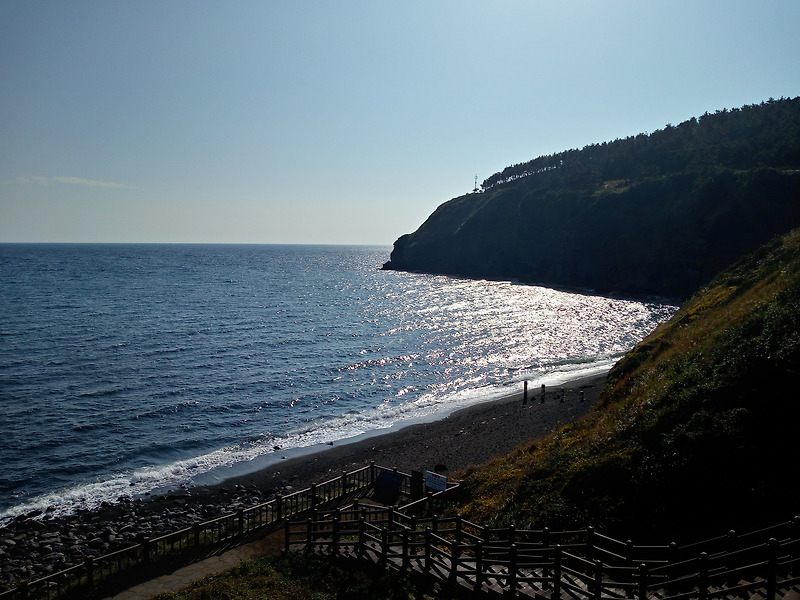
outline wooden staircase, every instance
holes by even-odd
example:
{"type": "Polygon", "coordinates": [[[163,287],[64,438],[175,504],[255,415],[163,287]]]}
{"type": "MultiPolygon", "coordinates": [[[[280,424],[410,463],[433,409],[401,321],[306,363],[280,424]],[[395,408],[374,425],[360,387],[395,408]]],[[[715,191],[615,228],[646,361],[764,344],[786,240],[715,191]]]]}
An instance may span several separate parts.
{"type": "Polygon", "coordinates": [[[640,600],[800,600],[800,578],[794,576],[800,567],[800,519],[742,536],[728,535],[683,547],[674,546],[640,547],[604,536],[591,529],[569,532],[490,530],[458,518],[410,517],[394,508],[361,505],[354,510],[340,510],[320,517],[287,524],[286,547],[367,562],[392,570],[414,572],[448,585],[459,586],[481,597],[532,598],[591,600],[635,599],[640,600]]]}

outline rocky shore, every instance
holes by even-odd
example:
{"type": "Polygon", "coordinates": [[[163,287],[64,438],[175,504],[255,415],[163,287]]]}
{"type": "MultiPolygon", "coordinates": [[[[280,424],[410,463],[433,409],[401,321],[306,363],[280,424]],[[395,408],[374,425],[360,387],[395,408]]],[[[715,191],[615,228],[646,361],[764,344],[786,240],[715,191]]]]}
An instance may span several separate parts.
{"type": "Polygon", "coordinates": [[[144,499],[121,498],[115,504],[65,517],[52,517],[47,513],[31,513],[0,523],[0,591],[15,587],[23,580],[34,580],[84,562],[88,556],[100,556],[164,534],[268,501],[277,494],[287,494],[367,465],[372,461],[381,466],[396,467],[402,471],[427,470],[453,475],[473,464],[482,464],[581,416],[597,401],[605,379],[604,374],[575,380],[549,389],[543,403],[540,390],[532,388],[524,405],[520,392],[496,401],[464,409],[438,421],[410,426],[394,432],[332,447],[317,453],[284,461],[258,472],[230,479],[217,486],[185,488],[165,495],[144,499]]]}
{"type": "Polygon", "coordinates": [[[47,514],[35,513],[18,517],[5,524],[0,531],[0,591],[17,586],[23,580],[34,580],[84,562],[88,556],[101,556],[138,543],[145,538],[154,538],[182,528],[267,501],[271,496],[256,490],[237,485],[218,490],[214,497],[208,494],[177,493],[145,500],[122,497],[115,505],[106,505],[100,511],[83,512],[67,517],[49,518],[47,514]]]}

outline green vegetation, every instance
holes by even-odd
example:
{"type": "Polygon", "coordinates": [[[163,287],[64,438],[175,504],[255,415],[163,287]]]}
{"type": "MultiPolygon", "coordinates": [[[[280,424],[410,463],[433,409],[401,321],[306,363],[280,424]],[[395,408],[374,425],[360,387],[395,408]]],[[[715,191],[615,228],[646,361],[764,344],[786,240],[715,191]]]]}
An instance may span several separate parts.
{"type": "Polygon", "coordinates": [[[443,204],[413,233],[398,239],[386,268],[446,273],[470,277],[515,278],[526,282],[591,289],[604,293],[650,294],[686,298],[734,261],[775,237],[800,225],[800,97],[709,114],[655,132],[542,157],[506,169],[483,182],[484,191],[459,197],[443,204]]]}
{"type": "Polygon", "coordinates": [[[717,277],[619,362],[610,373],[600,403],[585,418],[487,465],[471,468],[464,477],[466,494],[459,510],[466,518],[488,524],[558,529],[592,525],[619,536],[637,539],[694,539],[732,529],[746,530],[796,514],[799,483],[795,471],[800,454],[795,427],[800,413],[796,390],[800,368],[800,229],[764,247],[717,277]]]}
{"type": "Polygon", "coordinates": [[[419,600],[432,599],[447,600],[453,597],[436,586],[430,589],[417,585],[406,575],[388,572],[382,569],[372,569],[339,560],[301,553],[273,554],[244,564],[220,574],[208,576],[180,590],[174,592],[159,594],[154,600],[355,600],[363,599],[376,600],[419,600]]]}

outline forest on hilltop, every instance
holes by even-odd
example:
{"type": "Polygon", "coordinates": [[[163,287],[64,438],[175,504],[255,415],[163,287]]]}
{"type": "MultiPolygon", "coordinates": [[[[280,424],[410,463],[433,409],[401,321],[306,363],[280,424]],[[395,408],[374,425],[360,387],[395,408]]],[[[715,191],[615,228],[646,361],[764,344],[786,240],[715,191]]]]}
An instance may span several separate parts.
{"type": "Polygon", "coordinates": [[[558,287],[580,288],[598,292],[685,298],[734,261],[773,237],[800,225],[800,98],[775,100],[705,115],[653,132],[549,155],[509,167],[485,180],[481,191],[452,199],[438,207],[416,232],[399,237],[384,268],[486,278],[509,279],[558,287]]]}
{"type": "Polygon", "coordinates": [[[664,129],[648,134],[642,133],[613,141],[589,145],[580,150],[568,150],[508,167],[486,179],[482,185],[484,190],[536,174],[541,174],[560,169],[573,181],[587,184],[626,178],[645,178],[684,171],[697,171],[715,167],[735,170],[779,165],[796,167],[800,162],[800,107],[797,100],[770,100],[763,103],[730,110],[719,110],[712,114],[706,113],[698,118],[694,117],[675,126],[668,123],[664,129]]]}

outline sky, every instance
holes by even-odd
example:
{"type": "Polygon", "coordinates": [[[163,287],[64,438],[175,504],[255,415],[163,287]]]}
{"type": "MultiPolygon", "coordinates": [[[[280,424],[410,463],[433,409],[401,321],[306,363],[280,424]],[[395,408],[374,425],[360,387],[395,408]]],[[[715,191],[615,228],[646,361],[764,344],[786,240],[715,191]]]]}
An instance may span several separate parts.
{"type": "Polygon", "coordinates": [[[475,184],[508,166],[552,153],[657,130],[706,113],[800,94],[800,3],[796,0],[647,0],[337,1],[5,0],[0,3],[0,242],[392,244],[401,234],[413,232],[442,202],[469,192],[475,184]]]}

